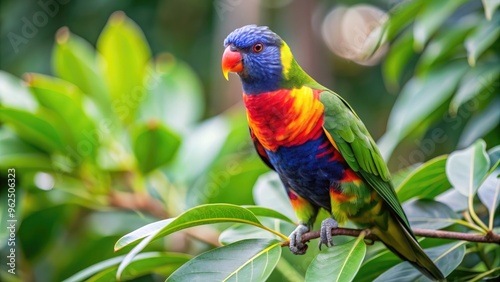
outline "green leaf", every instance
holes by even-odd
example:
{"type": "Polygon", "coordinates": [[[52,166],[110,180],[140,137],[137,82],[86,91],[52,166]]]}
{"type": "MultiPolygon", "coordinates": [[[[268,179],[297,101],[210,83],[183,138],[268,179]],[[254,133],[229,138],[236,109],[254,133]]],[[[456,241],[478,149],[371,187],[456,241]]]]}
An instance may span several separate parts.
{"type": "Polygon", "coordinates": [[[477,192],[479,198],[484,205],[489,209],[490,215],[494,214],[494,213],[500,202],[500,168],[497,168],[490,173],[486,178],[479,188],[477,192]]]}
{"type": "Polygon", "coordinates": [[[409,175],[405,179],[396,189],[400,201],[404,202],[414,197],[425,198],[433,198],[450,188],[451,186],[446,175],[446,164],[448,156],[444,155],[435,158],[423,164],[416,169],[409,175]]]}
{"type": "Polygon", "coordinates": [[[56,128],[53,121],[53,117],[45,113],[39,113],[36,115],[26,111],[7,108],[0,108],[0,121],[4,122],[15,130],[18,136],[22,138],[23,140],[43,149],[48,152],[58,151],[62,151],[65,147],[62,134],[60,128],[56,128]]]}
{"type": "Polygon", "coordinates": [[[148,224],[136,230],[125,235],[119,239],[116,243],[114,247],[115,252],[135,242],[148,236],[157,231],[162,229],[171,223],[175,218],[170,218],[163,220],[159,221],[148,224]]]}
{"type": "MultiPolygon", "coordinates": [[[[66,226],[65,224],[70,218],[70,216],[75,209],[68,204],[56,205],[42,207],[38,207],[35,211],[23,216],[22,221],[16,232],[16,246],[19,246],[18,251],[22,251],[25,262],[33,263],[44,255],[54,244],[60,237],[54,236],[60,230],[66,226]]],[[[19,194],[16,194],[16,200],[21,198],[19,194]]],[[[17,171],[16,176],[22,172],[17,171]]],[[[18,185],[16,190],[20,190],[18,185]]],[[[28,197],[22,197],[28,200],[28,197]]],[[[17,209],[15,213],[19,213],[17,209]]]]}
{"type": "Polygon", "coordinates": [[[104,114],[108,113],[111,110],[109,94],[104,81],[102,72],[98,64],[98,60],[102,60],[93,47],[86,41],[82,38],[71,33],[67,27],[63,27],[56,33],[56,44],[54,45],[52,62],[54,71],[59,77],[79,87],[82,92],[86,94],[94,100],[104,114]]]}
{"type": "Polygon", "coordinates": [[[138,26],[121,11],[112,14],[108,22],[102,32],[97,42],[97,48],[103,58],[101,65],[102,72],[108,87],[110,91],[113,108],[121,121],[128,123],[134,119],[136,111],[146,92],[147,85],[143,85],[146,73],[146,67],[150,58],[150,50],[143,33],[138,26]]]}
{"type": "Polygon", "coordinates": [[[384,250],[371,257],[365,259],[356,276],[354,279],[355,282],[372,282],[377,277],[390,268],[397,264],[401,262],[401,259],[399,258],[393,253],[384,247],[384,250]]]}
{"type": "Polygon", "coordinates": [[[430,70],[439,62],[448,62],[458,52],[462,52],[463,48],[462,44],[466,37],[477,24],[477,17],[473,16],[468,16],[454,25],[448,28],[443,28],[441,32],[432,39],[423,51],[416,67],[416,73],[420,75],[430,70]]]}
{"type": "Polygon", "coordinates": [[[198,256],[186,263],[171,275],[166,281],[170,282],[177,281],[266,281],[276,265],[281,256],[281,246],[279,241],[266,239],[251,239],[238,242],[209,251],[198,256]]]}
{"type": "Polygon", "coordinates": [[[123,259],[120,263],[117,270],[115,275],[116,281],[120,281],[121,279],[122,274],[127,267],[132,263],[134,259],[155,237],[160,231],[161,230],[158,230],[154,231],[144,239],[129,252],[123,259]]]}
{"type": "Polygon", "coordinates": [[[184,138],[178,153],[172,165],[172,170],[168,172],[175,181],[183,182],[196,179],[201,175],[208,170],[221,151],[230,132],[230,125],[228,120],[224,115],[220,115],[207,120],[191,130],[184,138]]]}
{"type": "Polygon", "coordinates": [[[262,225],[254,214],[249,210],[239,206],[228,204],[208,204],[204,205],[198,206],[188,210],[169,222],[163,221],[148,225],[148,228],[141,230],[141,232],[136,232],[137,230],[119,239],[115,245],[115,251],[120,249],[144,237],[152,234],[158,230],[158,233],[155,238],[163,237],[167,235],[186,228],[202,225],[225,222],[244,223],[267,229],[266,227],[262,225]]]}
{"type": "MultiPolygon", "coordinates": [[[[496,164],[500,159],[500,145],[498,145],[488,150],[488,154],[490,161],[490,165],[492,166],[496,164]]],[[[490,168],[492,168],[491,166],[490,168]]]]}
{"type": "MultiPolygon", "coordinates": [[[[151,273],[157,273],[166,276],[170,275],[173,271],[188,261],[191,257],[187,254],[159,252],[150,252],[137,255],[124,272],[121,278],[124,280],[130,280],[151,273]]],[[[119,264],[124,258],[126,256],[119,256],[100,262],[80,271],[79,272],[64,280],[64,282],[77,281],[91,281],[96,282],[115,281],[115,273],[119,264]]]]}
{"type": "Polygon", "coordinates": [[[466,0],[456,0],[454,1],[425,1],[424,7],[418,14],[415,19],[414,27],[413,31],[414,35],[414,46],[416,50],[422,50],[425,45],[429,39],[455,11],[459,6],[463,4],[466,0]]]}
{"type": "Polygon", "coordinates": [[[446,205],[442,203],[432,200],[425,199],[421,200],[410,201],[402,205],[405,211],[408,216],[408,219],[412,228],[433,229],[439,229],[447,227],[455,223],[451,220],[459,219],[458,215],[450,208],[446,205]]]}
{"type": "MultiPolygon", "coordinates": [[[[258,227],[252,225],[244,224],[234,224],[234,225],[226,229],[220,234],[219,239],[220,242],[225,245],[239,241],[247,239],[264,238],[273,239],[277,239],[277,235],[258,227]]],[[[262,224],[279,232],[283,234],[291,234],[297,225],[275,219],[267,218],[261,218],[260,221],[262,224]]]]}
{"type": "Polygon", "coordinates": [[[202,117],[204,106],[204,99],[201,82],[196,73],[185,62],[181,61],[170,54],[161,54],[156,59],[152,68],[148,73],[147,82],[147,94],[141,105],[140,112],[141,119],[145,120],[152,119],[158,119],[175,130],[183,133],[202,117]]]}
{"type": "Polygon", "coordinates": [[[269,172],[260,176],[255,185],[253,192],[255,201],[258,205],[273,209],[278,211],[294,221],[297,222],[297,218],[294,212],[279,176],[276,172],[269,172]]]}
{"type": "Polygon", "coordinates": [[[136,127],[133,133],[133,148],[134,154],[138,162],[138,165],[141,171],[145,174],[170,162],[180,146],[181,141],[179,136],[163,125],[155,121],[151,121],[147,124],[141,124],[136,127]]]}
{"type": "Polygon", "coordinates": [[[464,43],[468,54],[468,62],[470,66],[475,66],[478,59],[492,44],[496,42],[496,41],[500,35],[500,14],[496,14],[491,20],[492,21],[485,20],[481,23],[476,30],[467,37],[464,43]]]}
{"type": "Polygon", "coordinates": [[[470,68],[462,79],[458,88],[450,103],[450,112],[456,115],[459,107],[470,100],[479,95],[486,89],[490,87],[493,83],[497,82],[500,75],[500,62],[497,60],[478,65],[474,68],[470,68]]]}
{"type": "Polygon", "coordinates": [[[392,91],[398,90],[400,88],[399,81],[403,75],[405,69],[408,65],[408,62],[412,57],[415,54],[412,47],[413,38],[409,32],[407,32],[399,37],[392,45],[384,61],[382,68],[384,76],[384,81],[388,89],[392,91]]]}
{"type": "Polygon", "coordinates": [[[249,239],[276,239],[275,235],[260,228],[251,225],[243,224],[236,224],[231,227],[226,229],[220,234],[219,238],[219,242],[224,245],[227,245],[236,242],[249,239]]]}
{"type": "Polygon", "coordinates": [[[460,136],[459,141],[457,147],[463,147],[470,146],[474,141],[482,137],[491,132],[497,127],[500,122],[500,111],[497,110],[500,108],[500,98],[496,97],[495,99],[488,103],[487,107],[483,110],[477,113],[472,118],[468,120],[460,136]]]}
{"type": "Polygon", "coordinates": [[[14,167],[19,169],[28,170],[26,169],[39,170],[43,170],[47,171],[52,169],[52,163],[49,155],[16,137],[16,136],[1,134],[0,137],[0,168],[5,169],[14,167]]]}
{"type": "Polygon", "coordinates": [[[365,256],[366,252],[366,246],[363,240],[363,237],[359,237],[346,243],[339,245],[335,245],[318,254],[311,263],[308,268],[306,274],[306,281],[352,281],[352,280],[358,271],[365,256]]]}
{"type": "MultiPolygon", "coordinates": [[[[427,254],[435,263],[445,276],[449,275],[462,261],[465,254],[465,242],[461,241],[427,249],[425,250],[427,254]]],[[[376,282],[401,282],[401,277],[405,277],[405,281],[431,281],[424,276],[408,262],[403,262],[393,267],[373,281],[376,282]]]]}
{"type": "MultiPolygon", "coordinates": [[[[254,152],[249,150],[243,153],[238,149],[239,152],[228,150],[231,137],[234,132],[232,131],[220,153],[214,161],[209,170],[202,175],[188,188],[187,193],[193,196],[186,199],[187,205],[192,206],[209,203],[230,203],[240,205],[254,204],[252,197],[252,193],[254,185],[260,175],[269,170],[254,152]]],[[[248,129],[248,125],[246,127],[245,136],[249,142],[248,129]]]]}
{"type": "Polygon", "coordinates": [[[93,122],[88,116],[83,107],[82,94],[77,87],[72,84],[60,79],[38,74],[29,74],[27,77],[27,82],[31,91],[36,98],[41,106],[53,113],[57,118],[59,123],[66,129],[69,144],[74,150],[79,152],[83,156],[95,157],[98,145],[97,131],[93,122]]]}
{"type": "Polygon", "coordinates": [[[36,100],[32,97],[22,80],[4,71],[0,70],[0,105],[11,108],[15,108],[21,110],[25,110],[34,113],[37,108],[37,104],[36,100]]]}
{"type": "Polygon", "coordinates": [[[432,114],[451,97],[468,66],[461,62],[454,62],[429,72],[423,77],[415,77],[408,81],[402,90],[391,112],[388,122],[387,131],[378,141],[379,148],[385,160],[389,157],[398,143],[404,138],[418,127],[426,118],[432,114]]]}
{"type": "Polygon", "coordinates": [[[467,197],[463,195],[455,189],[450,189],[435,198],[435,200],[436,200],[446,205],[456,212],[460,212],[466,210],[468,207],[468,199],[467,197]]]}
{"type": "Polygon", "coordinates": [[[386,23],[386,34],[387,40],[391,40],[399,33],[413,20],[415,15],[420,11],[425,3],[424,1],[404,1],[398,3],[390,12],[390,19],[386,23]]]}
{"type": "Polygon", "coordinates": [[[471,146],[465,149],[453,152],[448,158],[446,166],[446,173],[450,182],[456,190],[466,197],[472,197],[476,192],[487,173],[490,165],[489,158],[486,152],[486,143],[482,140],[478,140],[471,146]]]}
{"type": "MultiPolygon", "coordinates": [[[[392,174],[392,182],[394,186],[395,187],[399,187],[408,176],[412,174],[416,169],[422,165],[421,163],[415,163],[410,165],[409,165],[393,173],[392,174]]],[[[395,191],[398,192],[398,190],[395,191]]]]}
{"type": "Polygon", "coordinates": [[[296,224],[290,218],[277,211],[276,210],[260,206],[242,206],[250,211],[255,214],[253,215],[259,216],[273,218],[282,220],[289,223],[296,224]]]}
{"type": "MultiPolygon", "coordinates": [[[[255,203],[252,197],[252,192],[254,185],[261,174],[270,170],[260,159],[253,148],[250,148],[251,142],[246,115],[243,111],[235,111],[231,110],[211,120],[208,128],[213,128],[212,132],[205,132],[210,135],[202,139],[210,142],[210,148],[201,153],[207,158],[205,159],[199,155],[193,157],[198,159],[191,161],[203,165],[205,170],[197,177],[193,177],[192,181],[187,181],[189,186],[186,192],[192,196],[185,199],[188,207],[209,203],[230,203],[240,205],[250,205],[255,203]],[[221,143],[217,144],[211,142],[219,139],[221,143]],[[218,132],[222,133],[218,137],[218,132]]],[[[193,148],[188,152],[190,156],[192,151],[208,145],[197,141],[192,143],[193,148]]],[[[175,178],[179,177],[179,173],[172,173],[170,177],[175,178]]],[[[206,130],[203,124],[201,130],[206,130]]],[[[181,166],[175,170],[180,171],[181,166]]],[[[192,168],[192,164],[186,164],[192,168]]]]}
{"type": "Polygon", "coordinates": [[[210,204],[200,206],[190,209],[171,221],[166,226],[161,227],[162,222],[152,226],[151,223],[147,229],[140,232],[133,232],[136,238],[132,238],[131,234],[126,235],[117,241],[115,245],[115,251],[133,242],[146,236],[138,245],[134,247],[124,259],[120,265],[117,272],[117,278],[119,278],[122,272],[137,254],[149,244],[153,240],[187,228],[207,224],[220,223],[225,222],[244,223],[256,226],[267,230],[279,236],[285,240],[289,240],[286,236],[278,232],[272,230],[261,224],[254,214],[248,210],[239,206],[227,204],[210,204]],[[153,228],[162,227],[158,229],[153,228]]]}
{"type": "Polygon", "coordinates": [[[500,5],[500,1],[496,0],[482,0],[483,5],[484,7],[485,15],[487,20],[491,20],[492,16],[493,15],[494,15],[496,10],[500,5]]]}

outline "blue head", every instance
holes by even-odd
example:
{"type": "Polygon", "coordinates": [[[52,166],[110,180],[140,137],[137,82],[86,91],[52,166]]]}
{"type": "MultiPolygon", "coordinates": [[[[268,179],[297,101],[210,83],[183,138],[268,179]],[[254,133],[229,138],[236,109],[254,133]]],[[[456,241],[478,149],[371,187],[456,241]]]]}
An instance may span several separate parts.
{"type": "Polygon", "coordinates": [[[281,48],[286,45],[278,35],[265,26],[248,25],[237,29],[228,35],[224,42],[225,51],[223,55],[222,62],[223,73],[227,79],[227,72],[235,72],[240,76],[242,83],[244,92],[248,94],[257,94],[272,91],[279,89],[283,78],[283,66],[281,56],[281,48]]]}

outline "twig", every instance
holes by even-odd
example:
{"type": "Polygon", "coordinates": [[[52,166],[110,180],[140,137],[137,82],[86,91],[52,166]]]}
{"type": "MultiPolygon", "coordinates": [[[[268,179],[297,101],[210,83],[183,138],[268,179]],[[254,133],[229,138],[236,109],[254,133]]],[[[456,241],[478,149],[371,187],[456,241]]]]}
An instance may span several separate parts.
{"type": "MultiPolygon", "coordinates": [[[[472,242],[491,243],[500,244],[500,235],[494,233],[490,231],[485,235],[477,234],[473,234],[439,230],[419,229],[413,229],[414,235],[431,238],[438,238],[447,239],[462,240],[472,242]]],[[[364,229],[337,228],[332,230],[332,236],[338,236],[340,235],[357,237],[364,229]]],[[[320,237],[320,231],[312,231],[307,233],[303,234],[302,238],[302,242],[306,242],[320,237]]],[[[374,235],[370,233],[365,236],[365,239],[377,241],[381,241],[374,235]]],[[[289,242],[287,241],[282,243],[282,246],[288,246],[289,242]]]]}
{"type": "Polygon", "coordinates": [[[109,205],[118,208],[128,210],[135,210],[145,212],[150,214],[158,218],[167,218],[168,216],[163,207],[162,203],[146,194],[131,193],[121,192],[112,192],[109,196],[109,205]]]}

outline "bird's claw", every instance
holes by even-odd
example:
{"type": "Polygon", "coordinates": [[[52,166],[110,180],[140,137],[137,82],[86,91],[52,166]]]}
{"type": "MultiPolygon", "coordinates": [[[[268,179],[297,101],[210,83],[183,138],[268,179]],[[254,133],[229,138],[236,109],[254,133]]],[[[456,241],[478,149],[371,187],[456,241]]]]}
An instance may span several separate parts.
{"type": "Polygon", "coordinates": [[[323,244],[327,247],[335,245],[333,243],[332,237],[331,230],[338,227],[338,223],[332,218],[328,218],[324,220],[323,220],[321,224],[319,247],[320,251],[323,244]]]}
{"type": "Polygon", "coordinates": [[[308,232],[309,228],[306,226],[301,224],[290,234],[289,239],[290,239],[289,248],[292,253],[296,255],[302,255],[306,253],[308,247],[307,244],[303,243],[302,240],[302,236],[303,234],[308,232]]]}

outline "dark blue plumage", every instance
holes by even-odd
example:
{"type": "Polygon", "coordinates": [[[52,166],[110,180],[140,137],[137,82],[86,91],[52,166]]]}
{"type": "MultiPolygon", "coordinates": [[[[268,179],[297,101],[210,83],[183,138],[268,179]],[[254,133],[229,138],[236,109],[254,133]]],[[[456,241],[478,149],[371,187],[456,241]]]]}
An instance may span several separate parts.
{"type": "Polygon", "coordinates": [[[338,187],[338,182],[342,179],[346,164],[339,159],[338,152],[334,151],[331,146],[324,146],[330,142],[324,133],[318,139],[308,141],[302,145],[290,147],[280,147],[276,152],[266,151],[271,163],[282,179],[289,187],[293,187],[294,191],[300,196],[329,211],[331,210],[330,197],[329,192],[332,187],[338,187]],[[310,154],[310,152],[315,152],[315,154],[310,154]]]}

